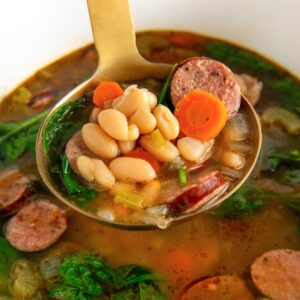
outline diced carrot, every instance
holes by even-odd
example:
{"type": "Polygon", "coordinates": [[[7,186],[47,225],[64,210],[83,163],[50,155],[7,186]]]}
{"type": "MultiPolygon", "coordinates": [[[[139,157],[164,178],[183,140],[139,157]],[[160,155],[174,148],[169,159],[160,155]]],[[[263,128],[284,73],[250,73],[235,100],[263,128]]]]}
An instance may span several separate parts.
{"type": "Polygon", "coordinates": [[[227,120],[227,112],[224,103],[212,94],[208,92],[197,89],[195,89],[184,96],[177,104],[175,110],[175,114],[179,122],[180,130],[187,136],[196,138],[205,141],[215,138],[223,129],[227,120]]]}
{"type": "Polygon", "coordinates": [[[112,206],[112,208],[117,218],[117,219],[124,220],[128,220],[130,216],[130,212],[131,212],[130,208],[127,207],[121,204],[115,203],[113,203],[112,206]]]}
{"type": "Polygon", "coordinates": [[[101,107],[103,107],[105,102],[110,100],[114,100],[116,98],[123,95],[124,93],[123,89],[122,88],[118,83],[109,81],[102,81],[97,87],[94,91],[93,98],[93,102],[96,106],[101,107]]]}
{"type": "Polygon", "coordinates": [[[174,46],[185,48],[191,48],[194,43],[195,39],[191,34],[183,33],[178,33],[176,34],[172,34],[169,38],[170,43],[174,46]]]}
{"type": "Polygon", "coordinates": [[[129,157],[130,157],[143,159],[150,163],[154,170],[155,170],[156,174],[160,174],[161,170],[161,166],[158,160],[152,155],[148,152],[144,150],[141,148],[137,148],[125,155],[129,157]]]}

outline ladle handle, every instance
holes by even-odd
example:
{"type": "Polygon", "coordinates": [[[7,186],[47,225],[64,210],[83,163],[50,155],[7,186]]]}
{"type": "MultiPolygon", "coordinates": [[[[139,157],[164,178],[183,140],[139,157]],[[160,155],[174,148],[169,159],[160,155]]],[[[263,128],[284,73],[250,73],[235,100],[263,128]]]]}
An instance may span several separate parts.
{"type": "Polygon", "coordinates": [[[122,64],[127,61],[132,61],[141,58],[137,49],[136,44],[135,30],[132,19],[130,5],[130,0],[87,0],[88,7],[92,26],[95,44],[99,57],[99,62],[100,69],[105,69],[117,64],[118,63],[122,64]]]}

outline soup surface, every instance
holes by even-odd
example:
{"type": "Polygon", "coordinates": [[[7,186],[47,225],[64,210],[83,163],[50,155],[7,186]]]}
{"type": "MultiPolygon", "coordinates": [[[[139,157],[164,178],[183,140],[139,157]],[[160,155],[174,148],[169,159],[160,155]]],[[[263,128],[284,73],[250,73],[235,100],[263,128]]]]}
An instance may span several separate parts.
{"type": "MultiPolygon", "coordinates": [[[[210,213],[206,213],[190,221],[167,229],[142,232],[120,230],[103,226],[77,213],[68,211],[68,227],[60,239],[48,249],[34,253],[19,253],[18,259],[22,258],[39,263],[45,257],[56,255],[64,257],[71,253],[89,251],[104,257],[111,266],[115,267],[126,264],[135,264],[145,266],[160,274],[159,286],[169,299],[177,299],[189,283],[201,278],[223,275],[235,275],[243,280],[249,293],[248,299],[258,298],[262,295],[252,282],[249,267],[257,257],[266,251],[274,249],[287,249],[300,250],[300,150],[299,145],[300,123],[300,83],[284,70],[251,52],[223,42],[194,34],[181,32],[167,32],[155,31],[139,33],[137,37],[137,43],[142,56],[152,61],[174,63],[189,57],[204,55],[218,60],[229,66],[234,72],[240,75],[240,83],[242,90],[250,100],[257,103],[255,107],[261,118],[263,127],[263,147],[259,160],[251,177],[241,189],[224,204],[210,213]]],[[[42,117],[41,112],[52,105],[70,90],[94,73],[97,63],[97,56],[93,46],[88,46],[52,64],[38,72],[19,87],[9,96],[1,102],[0,113],[0,166],[3,171],[15,166],[35,183],[30,198],[52,198],[40,183],[36,167],[34,153],[34,140],[37,128],[42,117]],[[6,122],[27,120],[33,120],[31,130],[21,134],[12,141],[3,138],[8,129],[6,122]],[[37,119],[29,119],[33,115],[37,119]]],[[[5,180],[0,176],[0,195],[3,199],[10,187],[8,182],[17,181],[16,177],[9,177],[5,180]]],[[[0,270],[0,293],[9,295],[6,281],[8,276],[0,270]]],[[[11,216],[5,216],[0,221],[5,233],[11,216]]],[[[0,263],[4,264],[3,255],[0,248],[0,263]]],[[[88,296],[81,299],[99,299],[88,296]]],[[[240,176],[233,172],[231,176],[240,176]]],[[[203,299],[221,299],[212,297],[203,299]]],[[[18,132],[14,126],[14,134],[18,132]]]]}

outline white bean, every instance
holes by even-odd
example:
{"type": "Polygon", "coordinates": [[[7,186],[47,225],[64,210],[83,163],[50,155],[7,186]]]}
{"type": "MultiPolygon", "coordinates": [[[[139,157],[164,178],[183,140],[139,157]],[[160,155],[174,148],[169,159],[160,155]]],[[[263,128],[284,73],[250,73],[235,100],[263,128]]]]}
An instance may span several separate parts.
{"type": "Polygon", "coordinates": [[[138,127],[134,124],[130,124],[128,127],[128,136],[127,140],[130,141],[134,141],[138,139],[139,135],[139,131],[138,127]]]}
{"type": "Polygon", "coordinates": [[[149,182],[141,189],[141,195],[142,195],[144,200],[143,201],[142,205],[144,208],[147,207],[152,207],[157,201],[158,200],[161,188],[161,184],[159,180],[153,180],[149,182]]]}
{"type": "Polygon", "coordinates": [[[142,134],[146,134],[152,132],[155,128],[157,123],[155,118],[150,111],[141,110],[137,110],[130,118],[129,120],[130,122],[135,124],[138,128],[140,133],[142,134]]]}
{"type": "Polygon", "coordinates": [[[175,145],[173,145],[170,141],[166,141],[165,145],[158,146],[155,142],[150,135],[144,135],[140,138],[139,142],[142,147],[160,161],[165,162],[171,162],[175,160],[179,155],[179,153],[175,145]]]}
{"type": "Polygon", "coordinates": [[[94,107],[90,116],[89,121],[92,123],[98,123],[98,116],[101,110],[102,109],[98,107],[94,107]]]}
{"type": "Polygon", "coordinates": [[[155,178],[156,174],[152,166],[146,161],[142,159],[135,158],[129,157],[120,157],[115,159],[110,162],[109,167],[116,179],[124,181],[133,182],[146,182],[151,180],[155,178]]]}
{"type": "Polygon", "coordinates": [[[118,144],[122,154],[126,154],[130,152],[134,149],[136,145],[136,141],[119,141],[118,144]]]}
{"type": "Polygon", "coordinates": [[[221,160],[223,164],[231,168],[238,169],[240,169],[244,167],[246,163],[246,158],[240,154],[232,151],[227,150],[229,151],[224,151],[221,155],[221,160]]]}
{"type": "Polygon", "coordinates": [[[147,90],[148,95],[147,99],[148,97],[148,103],[151,111],[156,107],[157,103],[157,98],[155,94],[147,90]]]}
{"type": "Polygon", "coordinates": [[[101,185],[101,186],[111,188],[115,183],[115,178],[112,173],[102,160],[94,159],[93,158],[94,172],[93,170],[94,174],[95,182],[101,185]]]}
{"type": "Polygon", "coordinates": [[[146,90],[144,89],[139,89],[135,86],[131,86],[126,89],[121,101],[115,105],[114,109],[121,111],[127,118],[131,116],[133,114],[138,110],[150,110],[149,105],[148,98],[148,94],[146,90]]]}
{"type": "Polygon", "coordinates": [[[111,159],[117,156],[119,151],[116,141],[109,136],[101,129],[99,125],[91,123],[86,123],[82,128],[82,135],[84,142],[88,149],[92,152],[97,156],[103,158],[111,159]]]}
{"type": "Polygon", "coordinates": [[[89,182],[93,182],[94,180],[94,167],[93,160],[86,156],[82,155],[78,157],[77,162],[77,167],[82,177],[89,182]]]}
{"type": "Polygon", "coordinates": [[[189,161],[199,161],[203,155],[205,155],[208,149],[213,145],[210,144],[215,142],[212,140],[207,142],[203,142],[197,139],[189,137],[184,137],[182,138],[177,140],[177,147],[181,156],[186,160],[189,161]]]}
{"type": "Polygon", "coordinates": [[[154,109],[153,113],[157,121],[157,127],[163,135],[167,140],[172,140],[176,138],[179,134],[179,123],[178,121],[171,111],[166,106],[162,105],[159,105],[154,109]]]}

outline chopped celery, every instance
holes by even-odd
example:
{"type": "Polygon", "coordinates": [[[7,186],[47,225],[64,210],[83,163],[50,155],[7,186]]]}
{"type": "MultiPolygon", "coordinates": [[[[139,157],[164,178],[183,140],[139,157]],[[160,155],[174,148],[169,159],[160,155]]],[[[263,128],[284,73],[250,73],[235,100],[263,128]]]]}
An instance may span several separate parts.
{"type": "Polygon", "coordinates": [[[299,134],[300,132],[300,120],[298,116],[290,111],[287,110],[281,107],[271,107],[265,110],[262,114],[261,118],[263,122],[263,123],[268,124],[278,123],[282,125],[286,130],[288,133],[293,134],[299,134]]]}
{"type": "Polygon", "coordinates": [[[159,130],[160,129],[157,129],[153,131],[150,135],[152,139],[154,144],[158,147],[164,146],[166,144],[166,140],[165,139],[159,130]]]}
{"type": "Polygon", "coordinates": [[[179,184],[182,188],[183,187],[187,185],[187,175],[186,171],[182,168],[179,168],[178,171],[178,176],[179,184]]]}
{"type": "Polygon", "coordinates": [[[28,104],[31,99],[32,95],[32,94],[26,87],[22,86],[21,87],[17,89],[15,93],[14,93],[12,97],[12,101],[17,102],[24,104],[28,104]]]}
{"type": "Polygon", "coordinates": [[[123,204],[131,207],[137,209],[142,208],[142,206],[144,199],[140,194],[136,192],[126,191],[121,191],[115,196],[114,201],[117,203],[123,204]]]}

